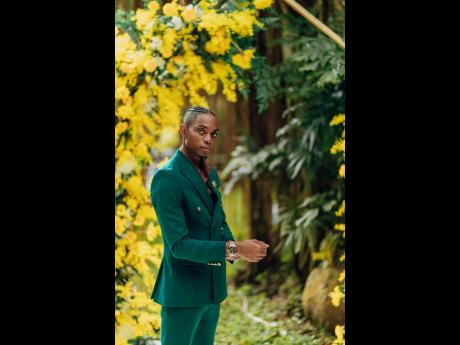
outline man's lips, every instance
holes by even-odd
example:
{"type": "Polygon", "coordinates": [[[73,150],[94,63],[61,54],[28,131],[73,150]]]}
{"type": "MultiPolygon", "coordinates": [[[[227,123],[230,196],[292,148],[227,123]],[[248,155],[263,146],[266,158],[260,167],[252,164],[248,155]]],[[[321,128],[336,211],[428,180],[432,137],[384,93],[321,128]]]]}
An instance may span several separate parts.
{"type": "Polygon", "coordinates": [[[206,147],[200,147],[203,151],[210,152],[210,148],[206,147]]]}

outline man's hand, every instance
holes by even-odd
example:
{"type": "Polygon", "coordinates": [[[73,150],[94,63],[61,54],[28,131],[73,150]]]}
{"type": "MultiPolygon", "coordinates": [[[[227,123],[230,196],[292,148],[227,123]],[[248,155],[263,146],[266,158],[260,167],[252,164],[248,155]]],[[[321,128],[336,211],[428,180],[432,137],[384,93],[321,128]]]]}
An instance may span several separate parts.
{"type": "Polygon", "coordinates": [[[249,239],[251,240],[246,240],[235,242],[237,248],[237,252],[240,258],[250,262],[257,262],[261,260],[266,256],[269,245],[262,241],[255,239],[249,239]]]}

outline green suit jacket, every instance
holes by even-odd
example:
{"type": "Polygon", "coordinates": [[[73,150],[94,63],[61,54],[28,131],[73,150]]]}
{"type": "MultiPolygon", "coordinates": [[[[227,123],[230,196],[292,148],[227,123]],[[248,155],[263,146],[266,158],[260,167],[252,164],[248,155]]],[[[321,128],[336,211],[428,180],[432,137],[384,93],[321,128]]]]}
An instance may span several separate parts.
{"type": "Polygon", "coordinates": [[[164,253],[151,297],[157,303],[167,307],[199,307],[206,304],[223,302],[227,295],[225,248],[225,241],[234,239],[226,219],[219,190],[220,182],[215,169],[210,168],[208,184],[217,195],[217,201],[213,208],[213,202],[205,184],[192,162],[178,149],[175,154],[166,165],[157,171],[153,178],[151,186],[151,200],[159,222],[163,238],[164,253]]]}

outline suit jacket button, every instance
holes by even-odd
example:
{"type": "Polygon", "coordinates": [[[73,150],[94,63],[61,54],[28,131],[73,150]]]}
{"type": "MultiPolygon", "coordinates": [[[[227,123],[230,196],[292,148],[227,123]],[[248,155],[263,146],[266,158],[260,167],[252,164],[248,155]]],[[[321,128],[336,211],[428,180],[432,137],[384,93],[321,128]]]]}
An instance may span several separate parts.
{"type": "Polygon", "coordinates": [[[223,229],[225,228],[221,227],[221,231],[223,231],[223,229]]]}
{"type": "Polygon", "coordinates": [[[217,262],[217,266],[221,266],[221,265],[220,261],[218,264],[217,262]]]}

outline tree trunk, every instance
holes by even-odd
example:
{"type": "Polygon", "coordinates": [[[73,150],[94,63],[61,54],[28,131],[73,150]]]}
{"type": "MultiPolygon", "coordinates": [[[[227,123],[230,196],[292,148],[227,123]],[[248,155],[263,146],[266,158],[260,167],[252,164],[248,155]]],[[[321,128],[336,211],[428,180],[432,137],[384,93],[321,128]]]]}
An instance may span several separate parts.
{"type": "MultiPolygon", "coordinates": [[[[279,253],[274,253],[273,249],[280,243],[279,232],[272,229],[272,192],[278,192],[278,186],[283,178],[281,177],[277,179],[260,177],[256,180],[249,180],[247,190],[249,201],[248,208],[250,219],[249,238],[263,241],[270,244],[266,257],[261,262],[248,264],[245,271],[240,273],[236,277],[236,283],[251,282],[257,274],[267,270],[274,271],[280,266],[280,260],[279,253]]],[[[239,102],[240,109],[242,114],[247,114],[246,121],[241,122],[247,129],[254,142],[260,147],[276,142],[276,131],[285,123],[281,116],[286,107],[284,99],[275,99],[262,114],[257,113],[256,91],[254,85],[251,85],[248,100],[239,102]]],[[[266,56],[268,64],[274,66],[282,61],[281,46],[268,47],[268,43],[281,37],[281,30],[270,28],[265,32],[259,33],[256,38],[256,46],[260,54],[266,56]]],[[[277,1],[275,5],[280,12],[280,5],[277,1]]]]}
{"type": "Polygon", "coordinates": [[[329,13],[329,0],[322,0],[322,20],[325,25],[328,25],[329,13]]]}

